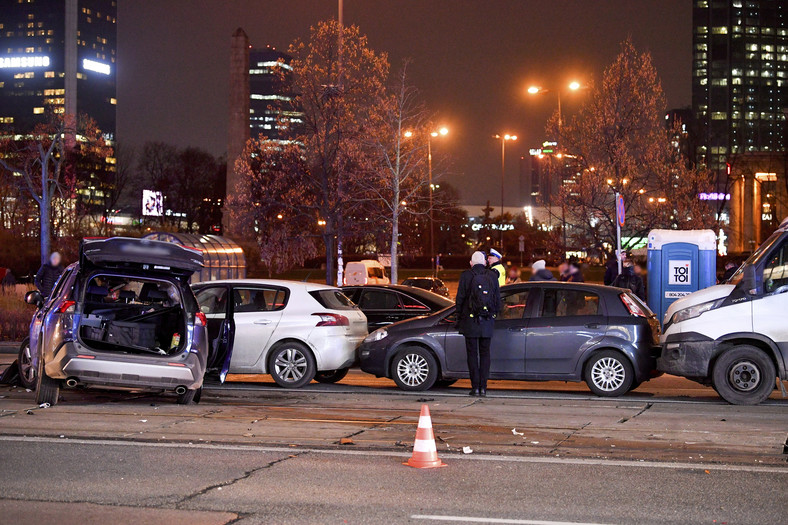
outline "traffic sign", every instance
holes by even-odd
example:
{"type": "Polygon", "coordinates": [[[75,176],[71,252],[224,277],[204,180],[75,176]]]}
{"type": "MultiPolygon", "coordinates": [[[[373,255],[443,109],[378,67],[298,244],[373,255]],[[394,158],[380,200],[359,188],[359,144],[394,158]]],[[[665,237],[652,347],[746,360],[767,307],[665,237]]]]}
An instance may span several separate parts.
{"type": "Polygon", "coordinates": [[[623,227],[625,223],[625,212],[624,201],[622,196],[618,195],[616,203],[616,214],[619,225],[623,227]]]}
{"type": "Polygon", "coordinates": [[[520,253],[524,252],[524,243],[525,237],[522,235],[520,235],[519,238],[519,251],[520,253]]]}

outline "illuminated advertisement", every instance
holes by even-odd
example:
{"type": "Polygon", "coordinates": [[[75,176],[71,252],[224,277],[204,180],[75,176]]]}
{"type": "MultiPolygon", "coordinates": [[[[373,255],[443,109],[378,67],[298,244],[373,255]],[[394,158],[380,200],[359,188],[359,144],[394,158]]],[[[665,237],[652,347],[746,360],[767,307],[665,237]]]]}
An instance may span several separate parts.
{"type": "Polygon", "coordinates": [[[50,58],[47,56],[17,56],[15,57],[0,57],[0,69],[11,68],[31,68],[50,67],[50,58]]]}
{"type": "Polygon", "coordinates": [[[83,59],[82,64],[84,70],[96,72],[105,75],[109,75],[111,71],[110,65],[104,63],[89,59],[83,59]]]}
{"type": "Polygon", "coordinates": [[[142,195],[142,216],[162,216],[164,213],[163,196],[161,192],[150,190],[143,190],[142,195]]]}

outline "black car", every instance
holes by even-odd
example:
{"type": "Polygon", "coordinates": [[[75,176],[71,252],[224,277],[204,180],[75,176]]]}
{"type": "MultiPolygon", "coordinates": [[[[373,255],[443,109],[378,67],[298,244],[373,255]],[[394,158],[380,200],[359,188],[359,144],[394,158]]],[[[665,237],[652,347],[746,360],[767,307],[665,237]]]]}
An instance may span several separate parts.
{"type": "Polygon", "coordinates": [[[402,285],[424,289],[443,296],[445,297],[449,297],[449,293],[448,289],[443,281],[435,277],[411,277],[413,278],[408,278],[402,281],[402,285]]]}
{"type": "Polygon", "coordinates": [[[382,327],[401,321],[434,313],[454,305],[453,301],[437,294],[415,287],[400,285],[365,285],[361,286],[346,286],[341,289],[362,311],[366,315],[370,332],[382,327]]]}
{"type": "MultiPolygon", "coordinates": [[[[501,290],[503,308],[496,320],[491,353],[491,379],[585,381],[594,393],[601,396],[619,396],[654,376],[659,324],[651,310],[628,290],[580,283],[534,282],[503,286],[501,290]]],[[[455,308],[449,308],[428,316],[379,329],[369,335],[358,349],[362,370],[380,377],[392,378],[401,389],[414,391],[427,390],[438,382],[444,385],[468,376],[464,338],[456,329],[455,308]]]]}

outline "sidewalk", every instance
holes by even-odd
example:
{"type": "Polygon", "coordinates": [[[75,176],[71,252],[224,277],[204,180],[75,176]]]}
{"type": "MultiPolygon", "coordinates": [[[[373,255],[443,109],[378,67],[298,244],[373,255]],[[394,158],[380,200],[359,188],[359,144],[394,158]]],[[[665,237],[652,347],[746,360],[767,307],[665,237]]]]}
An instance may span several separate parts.
{"type": "Polygon", "coordinates": [[[17,354],[21,343],[19,342],[10,342],[2,341],[0,344],[0,354],[17,354]]]}

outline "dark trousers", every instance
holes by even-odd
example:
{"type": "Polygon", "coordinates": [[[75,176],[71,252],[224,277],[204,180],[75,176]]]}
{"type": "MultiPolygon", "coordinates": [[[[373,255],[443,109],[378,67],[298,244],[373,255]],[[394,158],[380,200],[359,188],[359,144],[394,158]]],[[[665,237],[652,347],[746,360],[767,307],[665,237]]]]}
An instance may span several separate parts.
{"type": "Polygon", "coordinates": [[[469,337],[465,337],[468,367],[472,388],[477,389],[486,389],[490,370],[490,354],[491,338],[479,337],[469,337]]]}

